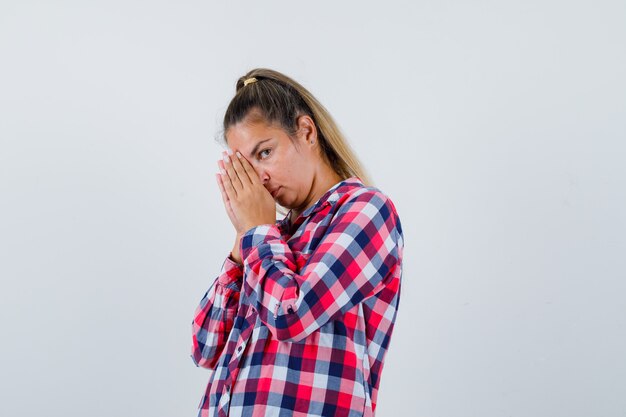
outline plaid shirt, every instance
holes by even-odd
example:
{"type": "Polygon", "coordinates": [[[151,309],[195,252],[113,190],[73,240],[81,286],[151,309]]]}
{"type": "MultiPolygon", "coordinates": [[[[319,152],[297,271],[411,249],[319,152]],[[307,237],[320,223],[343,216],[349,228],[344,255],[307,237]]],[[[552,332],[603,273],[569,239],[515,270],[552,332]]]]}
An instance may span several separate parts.
{"type": "Polygon", "coordinates": [[[258,225],[248,230],[240,240],[243,267],[227,257],[218,275],[200,302],[192,322],[192,342],[191,357],[196,365],[212,370],[206,391],[198,406],[198,416],[374,416],[382,369],[398,310],[402,267],[403,237],[400,221],[392,201],[376,187],[366,187],[358,177],[351,177],[334,185],[318,201],[303,212],[290,228],[288,217],[273,224],[258,225]]]}

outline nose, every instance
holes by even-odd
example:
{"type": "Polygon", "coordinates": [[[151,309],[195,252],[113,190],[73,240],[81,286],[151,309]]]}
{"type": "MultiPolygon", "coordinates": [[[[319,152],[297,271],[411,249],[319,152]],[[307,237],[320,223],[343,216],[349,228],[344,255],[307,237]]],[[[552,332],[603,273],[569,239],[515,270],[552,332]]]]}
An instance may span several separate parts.
{"type": "Polygon", "coordinates": [[[266,169],[257,165],[253,166],[253,167],[262,183],[264,186],[269,181],[270,177],[266,169]]]}

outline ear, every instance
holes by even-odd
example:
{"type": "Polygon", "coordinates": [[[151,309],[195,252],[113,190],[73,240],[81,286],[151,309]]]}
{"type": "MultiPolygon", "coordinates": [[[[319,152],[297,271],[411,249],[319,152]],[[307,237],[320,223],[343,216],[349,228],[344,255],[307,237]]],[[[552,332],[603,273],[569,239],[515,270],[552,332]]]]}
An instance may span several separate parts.
{"type": "Polygon", "coordinates": [[[298,116],[298,130],[299,134],[298,138],[300,139],[302,144],[307,145],[315,145],[317,142],[317,130],[314,122],[310,116],[306,115],[298,116]]]}

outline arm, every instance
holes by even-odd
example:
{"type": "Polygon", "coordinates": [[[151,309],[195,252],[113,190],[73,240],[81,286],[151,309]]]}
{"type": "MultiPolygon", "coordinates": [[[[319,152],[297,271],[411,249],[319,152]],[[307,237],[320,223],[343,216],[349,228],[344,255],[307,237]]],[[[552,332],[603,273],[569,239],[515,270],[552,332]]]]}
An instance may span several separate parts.
{"type": "Polygon", "coordinates": [[[195,312],[192,324],[192,342],[191,357],[197,366],[210,369],[214,369],[223,350],[232,327],[237,313],[243,276],[242,266],[230,259],[226,258],[219,275],[205,294],[195,312]]]}
{"type": "Polygon", "coordinates": [[[260,320],[266,325],[278,340],[298,342],[325,324],[347,311],[360,302],[374,296],[386,286],[402,256],[403,241],[401,226],[393,203],[382,192],[362,188],[346,196],[336,203],[340,205],[324,235],[304,268],[298,274],[293,253],[274,224],[259,225],[247,231],[243,236],[241,253],[244,260],[244,276],[243,287],[248,301],[259,313],[260,320]]]}

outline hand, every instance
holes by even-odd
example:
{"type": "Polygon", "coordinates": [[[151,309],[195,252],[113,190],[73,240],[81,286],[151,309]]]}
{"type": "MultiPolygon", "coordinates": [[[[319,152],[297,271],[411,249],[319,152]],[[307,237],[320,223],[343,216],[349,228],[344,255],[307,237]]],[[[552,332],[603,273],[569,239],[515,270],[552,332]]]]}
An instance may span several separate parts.
{"type": "Polygon", "coordinates": [[[239,154],[235,155],[229,155],[224,152],[224,160],[217,161],[221,173],[217,175],[217,180],[228,215],[238,235],[242,235],[251,228],[263,224],[276,224],[276,211],[274,199],[261,182],[256,172],[244,156],[239,154]]]}

